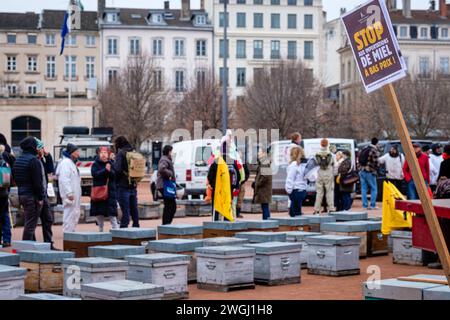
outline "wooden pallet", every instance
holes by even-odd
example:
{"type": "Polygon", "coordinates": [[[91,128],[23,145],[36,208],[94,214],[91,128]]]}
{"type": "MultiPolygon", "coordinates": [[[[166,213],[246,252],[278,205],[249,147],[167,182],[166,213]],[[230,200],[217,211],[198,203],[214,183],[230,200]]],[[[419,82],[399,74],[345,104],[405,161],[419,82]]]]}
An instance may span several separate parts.
{"type": "Polygon", "coordinates": [[[360,269],[347,270],[335,271],[330,270],[312,269],[308,269],[308,274],[316,275],[320,275],[338,277],[342,276],[359,275],[360,273],[360,269]]]}
{"type": "Polygon", "coordinates": [[[301,279],[300,277],[296,277],[294,278],[290,278],[274,280],[260,279],[255,279],[255,283],[260,285],[271,286],[276,286],[293,284],[297,284],[301,283],[301,279]]]}
{"type": "Polygon", "coordinates": [[[227,292],[239,290],[255,289],[255,284],[253,283],[240,284],[230,285],[219,285],[215,284],[197,283],[197,288],[199,289],[211,291],[222,292],[227,292]]]}

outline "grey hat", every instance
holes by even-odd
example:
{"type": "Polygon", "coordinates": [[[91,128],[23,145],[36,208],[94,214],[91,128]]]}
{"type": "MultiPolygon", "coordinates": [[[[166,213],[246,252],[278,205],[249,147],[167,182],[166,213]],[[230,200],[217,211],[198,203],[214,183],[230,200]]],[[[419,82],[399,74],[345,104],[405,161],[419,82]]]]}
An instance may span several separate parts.
{"type": "Polygon", "coordinates": [[[74,145],[76,144],[68,143],[66,149],[67,153],[70,154],[71,154],[79,149],[78,146],[74,145]]]}

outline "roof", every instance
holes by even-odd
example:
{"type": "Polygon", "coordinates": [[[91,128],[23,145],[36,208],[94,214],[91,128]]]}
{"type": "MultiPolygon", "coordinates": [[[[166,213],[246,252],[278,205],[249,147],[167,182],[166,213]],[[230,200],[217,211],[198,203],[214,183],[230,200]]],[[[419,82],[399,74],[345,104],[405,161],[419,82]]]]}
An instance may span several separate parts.
{"type": "Polygon", "coordinates": [[[39,14],[33,13],[35,12],[22,13],[0,12],[0,29],[21,30],[36,30],[38,25],[39,19],[39,14]]]}
{"type": "MultiPolygon", "coordinates": [[[[392,22],[397,24],[401,23],[408,24],[450,24],[450,14],[448,14],[446,18],[440,17],[439,11],[421,10],[411,10],[412,18],[406,18],[403,14],[402,10],[390,10],[390,15],[392,22]]],[[[446,5],[448,6],[450,11],[450,5],[446,5]]]]}
{"type": "MultiPolygon", "coordinates": [[[[65,10],[44,10],[43,13],[42,29],[60,29],[64,21],[65,10]]],[[[97,12],[93,11],[81,11],[81,29],[87,31],[98,31],[97,18],[97,12]]]]}

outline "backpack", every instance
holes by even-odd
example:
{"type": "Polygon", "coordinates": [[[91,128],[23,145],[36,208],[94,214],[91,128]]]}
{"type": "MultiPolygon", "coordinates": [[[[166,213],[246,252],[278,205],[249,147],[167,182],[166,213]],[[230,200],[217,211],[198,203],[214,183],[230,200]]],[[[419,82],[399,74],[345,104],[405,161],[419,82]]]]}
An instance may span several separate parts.
{"type": "Polygon", "coordinates": [[[327,170],[329,167],[331,163],[332,157],[331,153],[326,154],[328,155],[323,155],[317,154],[316,157],[317,162],[320,167],[320,169],[325,170],[327,170]]]}
{"type": "Polygon", "coordinates": [[[436,198],[439,199],[449,199],[450,197],[450,179],[442,179],[438,184],[436,191],[436,198]]]}
{"type": "Polygon", "coordinates": [[[141,181],[145,176],[146,170],[146,161],[143,155],[139,153],[134,151],[131,151],[126,153],[126,157],[128,166],[128,176],[130,183],[133,182],[137,183],[141,181]]]}
{"type": "Polygon", "coordinates": [[[361,152],[359,156],[359,164],[363,167],[367,166],[369,162],[369,159],[371,148],[369,145],[368,147],[364,148],[361,152]]]}
{"type": "Polygon", "coordinates": [[[9,188],[11,185],[11,177],[12,173],[11,169],[6,161],[2,160],[0,160],[0,188],[9,188]]]}

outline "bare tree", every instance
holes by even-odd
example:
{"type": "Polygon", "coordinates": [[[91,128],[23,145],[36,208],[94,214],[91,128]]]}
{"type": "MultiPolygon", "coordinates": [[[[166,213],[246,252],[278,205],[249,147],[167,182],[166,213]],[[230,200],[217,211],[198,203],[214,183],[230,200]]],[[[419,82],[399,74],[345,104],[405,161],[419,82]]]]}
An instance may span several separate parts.
{"type": "Polygon", "coordinates": [[[108,83],[105,87],[100,90],[99,99],[101,104],[100,121],[102,125],[113,127],[116,135],[125,135],[133,146],[138,149],[145,140],[153,138],[161,138],[160,134],[165,122],[163,110],[166,105],[167,97],[167,93],[162,82],[162,76],[153,59],[146,54],[138,56],[130,56],[126,66],[119,73],[117,77],[108,83]]]}
{"type": "Polygon", "coordinates": [[[245,128],[266,129],[279,129],[281,137],[286,137],[292,132],[300,130],[304,136],[316,136],[320,130],[318,107],[320,106],[322,97],[322,86],[314,77],[312,71],[304,66],[302,62],[298,61],[281,61],[267,66],[254,75],[254,81],[246,88],[246,92],[237,112],[240,122],[245,128]]]}

